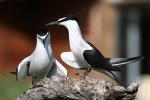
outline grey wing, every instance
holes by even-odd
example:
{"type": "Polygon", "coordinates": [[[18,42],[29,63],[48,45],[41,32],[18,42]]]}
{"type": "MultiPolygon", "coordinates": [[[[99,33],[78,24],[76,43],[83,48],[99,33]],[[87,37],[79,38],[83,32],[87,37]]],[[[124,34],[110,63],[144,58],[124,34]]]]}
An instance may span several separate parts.
{"type": "Polygon", "coordinates": [[[61,58],[63,61],[65,63],[71,67],[76,68],[81,68],[77,62],[75,57],[74,56],[72,52],[62,52],[61,54],[61,58]]]}
{"type": "Polygon", "coordinates": [[[18,66],[16,70],[16,79],[18,80],[25,76],[29,76],[29,72],[30,62],[30,57],[31,56],[27,57],[21,61],[21,62],[18,66]]]}
{"type": "Polygon", "coordinates": [[[66,68],[62,65],[56,60],[57,61],[54,61],[49,72],[48,73],[46,77],[51,77],[53,75],[57,75],[58,74],[62,76],[67,76],[67,72],[66,68]]]}
{"type": "Polygon", "coordinates": [[[57,60],[56,61],[56,73],[62,76],[67,76],[67,71],[65,67],[57,60]]]}

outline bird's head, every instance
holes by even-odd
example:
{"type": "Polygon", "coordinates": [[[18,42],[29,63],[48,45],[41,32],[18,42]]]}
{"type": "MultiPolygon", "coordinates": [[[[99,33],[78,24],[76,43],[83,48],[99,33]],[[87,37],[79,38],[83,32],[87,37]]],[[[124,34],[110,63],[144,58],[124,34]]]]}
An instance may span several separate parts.
{"type": "Polygon", "coordinates": [[[45,30],[46,29],[42,30],[39,32],[38,31],[37,38],[37,42],[43,43],[41,44],[44,45],[44,48],[48,47],[48,46],[50,43],[50,33],[47,29],[45,30]]]}
{"type": "Polygon", "coordinates": [[[64,17],[58,19],[57,21],[51,22],[47,24],[46,25],[46,26],[55,25],[56,24],[57,25],[61,25],[66,27],[71,26],[78,25],[78,21],[79,22],[77,17],[69,15],[68,16],[64,16],[64,17]]]}

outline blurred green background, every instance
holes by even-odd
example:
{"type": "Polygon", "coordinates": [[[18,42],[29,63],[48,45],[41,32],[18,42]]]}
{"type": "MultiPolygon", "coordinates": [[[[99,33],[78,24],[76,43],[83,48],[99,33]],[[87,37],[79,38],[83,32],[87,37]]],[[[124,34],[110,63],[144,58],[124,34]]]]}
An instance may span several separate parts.
{"type": "Polygon", "coordinates": [[[31,85],[28,78],[25,78],[19,81],[16,81],[15,76],[15,75],[7,73],[2,77],[0,77],[0,100],[16,100],[16,97],[20,96],[22,93],[28,89],[29,89],[30,84],[31,85]]]}

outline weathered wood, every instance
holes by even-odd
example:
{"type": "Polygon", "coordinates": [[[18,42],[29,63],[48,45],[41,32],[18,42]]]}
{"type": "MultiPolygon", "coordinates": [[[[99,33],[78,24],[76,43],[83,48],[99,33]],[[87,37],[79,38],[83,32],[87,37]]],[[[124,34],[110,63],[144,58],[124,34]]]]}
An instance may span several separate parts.
{"type": "Polygon", "coordinates": [[[85,79],[79,80],[67,77],[53,76],[51,79],[47,78],[44,79],[39,82],[33,86],[27,91],[16,99],[19,100],[117,100],[130,100],[134,99],[138,90],[139,84],[136,82],[131,83],[131,85],[126,88],[117,85],[113,82],[111,81],[107,81],[98,79],[94,79],[86,77],[85,79]]]}

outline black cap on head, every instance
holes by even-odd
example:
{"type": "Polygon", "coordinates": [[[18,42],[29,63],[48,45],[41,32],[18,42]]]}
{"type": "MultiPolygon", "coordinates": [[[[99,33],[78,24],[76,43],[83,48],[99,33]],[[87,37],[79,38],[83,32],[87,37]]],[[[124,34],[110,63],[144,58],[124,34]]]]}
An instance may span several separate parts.
{"type": "Polygon", "coordinates": [[[58,19],[57,21],[51,22],[45,25],[45,27],[52,26],[50,25],[55,25],[56,23],[56,25],[62,22],[69,21],[69,20],[73,20],[77,22],[79,25],[79,21],[77,17],[71,15],[67,15],[63,17],[58,19]]]}
{"type": "Polygon", "coordinates": [[[46,35],[48,31],[48,28],[46,27],[41,28],[38,32],[37,30],[37,34],[38,34],[42,36],[46,35]]]}

